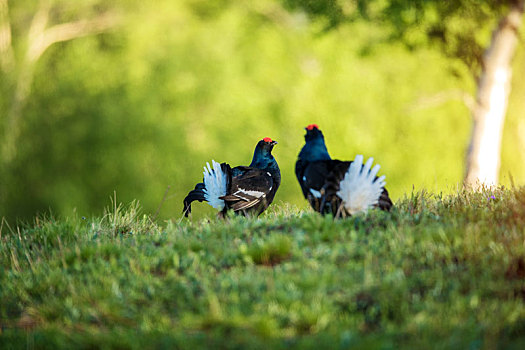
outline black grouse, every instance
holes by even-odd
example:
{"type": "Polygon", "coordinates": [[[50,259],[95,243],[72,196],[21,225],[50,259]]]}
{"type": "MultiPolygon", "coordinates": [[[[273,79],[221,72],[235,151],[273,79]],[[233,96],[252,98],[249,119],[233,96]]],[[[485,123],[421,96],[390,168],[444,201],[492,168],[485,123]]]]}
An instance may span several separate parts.
{"type": "Polygon", "coordinates": [[[232,168],[226,163],[219,163],[212,160],[212,167],[208,162],[203,172],[204,176],[203,182],[196,185],[194,190],[190,191],[184,200],[184,215],[188,216],[191,212],[191,203],[196,200],[200,202],[205,201],[219,211],[219,216],[224,216],[228,210],[232,210],[236,213],[246,216],[251,215],[258,216],[271,204],[281,181],[280,170],[276,161],[271,153],[273,148],[278,143],[267,137],[257,143],[250,166],[239,166],[232,168]]]}
{"type": "Polygon", "coordinates": [[[388,192],[384,187],[385,183],[385,176],[377,177],[380,166],[376,164],[372,169],[373,157],[363,164],[363,155],[357,155],[353,161],[332,160],[327,150],[322,132],[315,123],[306,127],[305,144],[299,153],[295,168],[295,172],[304,196],[312,206],[314,210],[323,214],[331,213],[336,217],[343,217],[366,211],[370,208],[375,207],[389,211],[392,206],[392,202],[389,197],[388,192]]]}

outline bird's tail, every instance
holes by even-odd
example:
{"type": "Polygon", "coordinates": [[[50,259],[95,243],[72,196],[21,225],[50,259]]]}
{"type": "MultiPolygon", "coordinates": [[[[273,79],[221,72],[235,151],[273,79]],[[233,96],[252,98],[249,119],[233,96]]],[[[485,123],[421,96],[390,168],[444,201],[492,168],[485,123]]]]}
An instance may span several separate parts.
{"type": "Polygon", "coordinates": [[[229,182],[230,182],[230,175],[231,171],[229,165],[225,163],[221,164],[213,160],[212,161],[213,169],[208,162],[203,172],[204,178],[204,198],[212,207],[220,211],[224,208],[225,204],[223,199],[219,198],[226,195],[229,182]]]}
{"type": "Polygon", "coordinates": [[[372,207],[377,205],[386,183],[383,176],[375,178],[380,168],[377,164],[372,168],[373,158],[369,158],[367,162],[363,165],[363,155],[358,155],[350,165],[343,179],[340,183],[340,187],[337,195],[343,200],[343,204],[346,211],[352,215],[356,213],[366,211],[372,207]]]}
{"type": "Polygon", "coordinates": [[[194,190],[190,191],[186,197],[184,199],[183,204],[184,202],[184,207],[183,212],[186,217],[191,213],[191,203],[196,200],[200,202],[205,201],[205,192],[204,194],[205,187],[204,183],[199,183],[195,186],[194,190]]]}
{"type": "Polygon", "coordinates": [[[203,171],[204,178],[202,183],[198,183],[192,191],[190,191],[183,201],[184,205],[183,213],[187,216],[191,213],[191,203],[196,200],[200,202],[205,201],[209,203],[214,208],[220,211],[224,209],[225,204],[221,197],[226,195],[228,186],[231,182],[231,168],[228,164],[224,163],[221,164],[212,160],[212,168],[208,162],[203,171]]]}

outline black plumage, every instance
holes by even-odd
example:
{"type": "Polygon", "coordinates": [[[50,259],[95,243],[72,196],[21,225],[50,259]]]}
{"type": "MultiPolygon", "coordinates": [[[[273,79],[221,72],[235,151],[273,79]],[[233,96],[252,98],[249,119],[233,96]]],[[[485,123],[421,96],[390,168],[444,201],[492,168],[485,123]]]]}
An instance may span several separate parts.
{"type": "MultiPolygon", "coordinates": [[[[313,124],[306,127],[305,144],[299,154],[295,169],[296,176],[300,185],[304,196],[308,201],[314,210],[323,214],[332,213],[335,217],[351,215],[352,212],[346,208],[345,198],[341,198],[341,184],[349,170],[352,161],[343,161],[331,159],[326,147],[323,134],[319,129],[317,125],[313,124]]],[[[392,202],[389,197],[387,190],[383,187],[375,200],[374,207],[378,207],[383,210],[389,210],[392,206],[392,202]]],[[[369,182],[383,181],[376,176],[373,176],[369,182]]],[[[363,165],[360,170],[364,172],[365,165],[363,165]]]]}
{"type": "Polygon", "coordinates": [[[186,217],[191,213],[191,203],[196,200],[200,202],[206,201],[218,210],[222,217],[229,209],[238,214],[258,216],[271,204],[281,181],[280,170],[276,161],[271,153],[273,148],[278,142],[266,138],[258,142],[250,166],[239,166],[232,168],[226,163],[219,164],[213,161],[213,168],[208,165],[203,182],[196,185],[194,190],[190,191],[184,200],[184,207],[183,211],[186,217]]]}

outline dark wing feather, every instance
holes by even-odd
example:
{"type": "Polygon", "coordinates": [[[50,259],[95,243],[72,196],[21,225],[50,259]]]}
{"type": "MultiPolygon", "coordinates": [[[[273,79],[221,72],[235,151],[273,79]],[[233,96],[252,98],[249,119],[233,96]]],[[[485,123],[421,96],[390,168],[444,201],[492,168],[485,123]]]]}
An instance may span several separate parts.
{"type": "Polygon", "coordinates": [[[226,203],[227,206],[236,212],[256,207],[262,209],[259,213],[263,211],[268,206],[267,197],[273,187],[274,183],[272,176],[267,172],[263,170],[254,168],[243,167],[241,174],[232,178],[230,190],[226,196],[221,197],[226,203]]]}
{"type": "Polygon", "coordinates": [[[248,171],[252,169],[248,166],[237,166],[233,168],[231,174],[232,172],[232,177],[237,177],[242,175],[248,171]]]}
{"type": "MultiPolygon", "coordinates": [[[[305,169],[303,179],[304,185],[308,190],[306,198],[314,210],[323,213],[327,213],[333,211],[339,205],[341,200],[337,201],[338,197],[327,196],[328,191],[333,190],[331,179],[334,177],[334,174],[338,174],[342,171],[347,169],[349,165],[348,162],[342,162],[338,160],[326,160],[324,161],[318,161],[310,163],[305,169]]],[[[338,181],[337,184],[337,188],[334,193],[338,190],[338,181]]]]}
{"type": "Polygon", "coordinates": [[[305,185],[303,179],[305,170],[309,163],[301,159],[296,160],[295,168],[295,172],[296,176],[301,188],[304,197],[306,198],[308,193],[308,190],[305,185]]]}
{"type": "Polygon", "coordinates": [[[389,194],[385,187],[384,189],[383,187],[383,191],[379,198],[378,204],[377,205],[381,210],[390,211],[390,210],[393,205],[393,204],[390,198],[389,199],[389,194]]]}
{"type": "Polygon", "coordinates": [[[329,160],[323,161],[310,162],[306,162],[299,160],[296,164],[296,174],[305,198],[312,194],[310,190],[321,191],[325,183],[327,177],[333,167],[333,161],[329,160]]]}

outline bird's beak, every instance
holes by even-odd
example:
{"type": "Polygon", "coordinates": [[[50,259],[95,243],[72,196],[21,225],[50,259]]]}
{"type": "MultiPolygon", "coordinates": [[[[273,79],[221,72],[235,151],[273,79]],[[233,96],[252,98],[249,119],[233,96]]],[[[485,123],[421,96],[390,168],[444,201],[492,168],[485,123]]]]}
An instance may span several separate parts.
{"type": "Polygon", "coordinates": [[[276,141],[272,141],[271,144],[273,146],[279,143],[276,141]]]}

